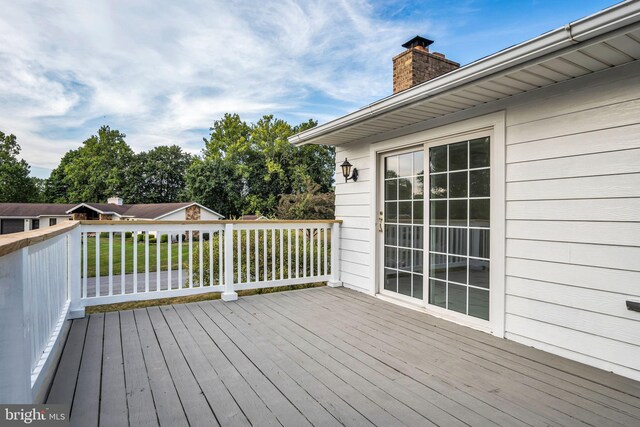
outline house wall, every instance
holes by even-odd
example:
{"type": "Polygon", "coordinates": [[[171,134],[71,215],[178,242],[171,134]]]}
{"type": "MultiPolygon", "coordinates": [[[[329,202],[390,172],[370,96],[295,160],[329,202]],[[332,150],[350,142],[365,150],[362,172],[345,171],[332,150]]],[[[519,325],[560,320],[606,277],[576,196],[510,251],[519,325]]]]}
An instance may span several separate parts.
{"type": "MultiPolygon", "coordinates": [[[[186,209],[182,209],[178,211],[166,216],[162,217],[161,220],[178,220],[182,221],[186,220],[186,209]]],[[[217,216],[204,209],[199,208],[200,212],[200,216],[199,220],[218,220],[221,219],[217,216]]]]}
{"type": "Polygon", "coordinates": [[[336,218],[344,221],[341,227],[340,258],[341,276],[344,286],[368,293],[374,293],[374,273],[371,267],[371,256],[376,247],[370,236],[372,192],[375,188],[375,179],[371,178],[372,171],[370,160],[370,143],[353,143],[346,147],[336,147],[336,171],[335,188],[336,198],[335,202],[336,218]],[[345,183],[341,171],[340,165],[346,157],[357,169],[359,174],[357,182],[350,181],[345,183]]]}
{"type": "MultiPolygon", "coordinates": [[[[626,310],[626,299],[640,300],[640,90],[640,61],[630,64],[600,72],[467,111],[412,127],[412,138],[419,134],[426,142],[440,126],[497,111],[506,113],[506,146],[497,148],[506,151],[506,218],[505,337],[538,348],[640,380],[640,313],[626,310]]],[[[345,286],[369,293],[375,292],[374,271],[370,228],[375,225],[370,202],[375,186],[370,175],[371,163],[370,148],[373,139],[337,148],[336,217],[344,221],[341,242],[342,279],[345,286]],[[338,167],[346,157],[361,172],[359,181],[345,184],[338,167]]]]}

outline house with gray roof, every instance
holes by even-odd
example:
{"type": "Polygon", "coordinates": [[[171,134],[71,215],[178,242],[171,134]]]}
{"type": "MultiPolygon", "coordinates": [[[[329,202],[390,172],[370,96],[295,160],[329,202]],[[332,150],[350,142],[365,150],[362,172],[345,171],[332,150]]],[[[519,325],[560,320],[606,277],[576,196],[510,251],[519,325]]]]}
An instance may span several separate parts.
{"type": "Polygon", "coordinates": [[[222,220],[224,216],[196,202],[137,204],[124,204],[122,198],[114,197],[108,199],[107,203],[54,204],[38,203],[0,203],[0,234],[7,234],[31,230],[56,225],[62,221],[75,220],[174,220],[178,221],[201,220],[222,220]]]}

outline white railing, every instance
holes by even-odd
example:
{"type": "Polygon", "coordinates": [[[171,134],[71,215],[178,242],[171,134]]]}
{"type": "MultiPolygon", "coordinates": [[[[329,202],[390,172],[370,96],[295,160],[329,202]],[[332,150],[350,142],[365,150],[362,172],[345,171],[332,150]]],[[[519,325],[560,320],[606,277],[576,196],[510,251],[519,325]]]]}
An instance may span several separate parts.
{"type": "Polygon", "coordinates": [[[26,402],[39,399],[57,351],[62,344],[62,331],[70,310],[71,300],[71,282],[69,274],[70,256],[74,248],[74,231],[79,224],[66,224],[43,231],[20,233],[0,240],[0,322],[0,401],[5,403],[12,402],[26,402]]]}
{"type": "Polygon", "coordinates": [[[238,221],[180,222],[135,222],[121,221],[99,222],[83,221],[80,228],[81,242],[81,279],[80,307],[131,301],[173,297],[210,292],[221,292],[224,300],[235,300],[240,290],[328,281],[338,282],[337,275],[332,276],[332,267],[337,264],[337,251],[331,252],[331,246],[337,249],[339,234],[339,223],[335,221],[238,221]]]}
{"type": "Polygon", "coordinates": [[[339,257],[340,221],[82,221],[67,223],[39,230],[0,237],[0,380],[0,403],[24,403],[41,399],[49,381],[68,326],[65,320],[84,316],[86,306],[218,292],[225,301],[237,300],[237,291],[326,281],[332,286],[339,286],[339,257]]]}

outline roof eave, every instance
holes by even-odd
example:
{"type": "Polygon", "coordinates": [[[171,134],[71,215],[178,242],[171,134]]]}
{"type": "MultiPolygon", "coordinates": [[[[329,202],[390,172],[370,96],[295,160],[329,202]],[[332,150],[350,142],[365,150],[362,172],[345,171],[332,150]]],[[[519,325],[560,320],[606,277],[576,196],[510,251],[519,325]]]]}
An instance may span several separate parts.
{"type": "Polygon", "coordinates": [[[292,136],[288,140],[295,145],[315,143],[323,136],[364,121],[371,118],[443,93],[492,75],[532,61],[576,44],[625,27],[638,21],[640,16],[640,3],[635,1],[626,1],[592,15],[573,22],[562,27],[496,53],[456,70],[402,92],[383,99],[356,111],[319,126],[292,136]]]}

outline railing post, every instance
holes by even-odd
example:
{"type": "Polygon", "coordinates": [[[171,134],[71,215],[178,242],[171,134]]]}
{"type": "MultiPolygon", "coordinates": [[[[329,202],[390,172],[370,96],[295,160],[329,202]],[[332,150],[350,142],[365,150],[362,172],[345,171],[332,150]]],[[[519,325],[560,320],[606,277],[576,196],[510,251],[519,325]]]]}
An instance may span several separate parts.
{"type": "Polygon", "coordinates": [[[330,287],[339,287],[343,284],[340,277],[340,222],[334,222],[331,227],[331,277],[327,284],[330,287]]]}
{"type": "Polygon", "coordinates": [[[68,290],[68,294],[70,302],[69,317],[71,319],[81,318],[85,316],[85,310],[81,303],[81,226],[77,226],[70,231],[68,237],[68,252],[67,256],[68,266],[67,274],[68,290]]]}
{"type": "Polygon", "coordinates": [[[234,301],[238,299],[238,295],[234,290],[234,264],[233,262],[234,250],[233,238],[234,228],[232,223],[225,224],[224,239],[224,283],[225,289],[221,296],[222,300],[227,301],[234,301]]]}

